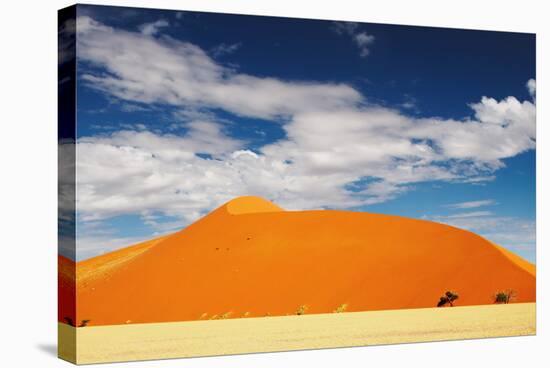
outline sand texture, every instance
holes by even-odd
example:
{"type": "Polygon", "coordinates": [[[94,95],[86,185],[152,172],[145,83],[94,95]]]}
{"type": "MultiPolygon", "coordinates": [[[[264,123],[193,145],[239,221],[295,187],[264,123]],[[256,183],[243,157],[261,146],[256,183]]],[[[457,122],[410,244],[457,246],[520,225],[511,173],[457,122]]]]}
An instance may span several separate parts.
{"type": "Polygon", "coordinates": [[[105,362],[229,354],[369,345],[507,336],[535,335],[535,303],[519,304],[365,312],[322,314],[280,317],[248,318],[208,321],[177,322],[76,328],[60,323],[60,346],[74,343],[74,333],[76,332],[77,351],[59,351],[63,358],[80,364],[105,362]]]}

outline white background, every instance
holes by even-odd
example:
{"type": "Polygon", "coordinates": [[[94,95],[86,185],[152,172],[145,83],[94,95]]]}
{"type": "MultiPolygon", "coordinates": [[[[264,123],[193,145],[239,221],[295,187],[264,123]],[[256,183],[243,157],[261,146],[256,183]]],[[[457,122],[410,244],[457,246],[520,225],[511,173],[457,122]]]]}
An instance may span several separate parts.
{"type": "MultiPolygon", "coordinates": [[[[56,359],[56,283],[57,179],[56,118],[57,102],[57,9],[73,4],[62,0],[32,1],[7,1],[1,2],[0,19],[0,290],[0,367],[62,367],[70,364],[56,359]]],[[[549,131],[547,127],[548,103],[547,93],[550,40],[550,30],[544,1],[445,1],[335,0],[331,1],[235,0],[155,0],[95,1],[96,4],[125,5],[174,9],[214,11],[327,19],[529,32],[537,32],[537,189],[538,336],[495,339],[278,353],[127,363],[130,367],[207,367],[213,365],[220,367],[305,367],[314,366],[379,367],[462,367],[466,366],[535,367],[547,364],[545,351],[550,347],[548,285],[549,196],[542,188],[550,188],[548,173],[549,131]]]]}

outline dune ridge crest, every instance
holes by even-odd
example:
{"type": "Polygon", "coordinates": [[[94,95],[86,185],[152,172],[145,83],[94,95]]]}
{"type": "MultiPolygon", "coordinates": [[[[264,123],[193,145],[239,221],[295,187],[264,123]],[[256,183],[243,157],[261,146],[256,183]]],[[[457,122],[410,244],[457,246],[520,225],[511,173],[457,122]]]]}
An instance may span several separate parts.
{"type": "Polygon", "coordinates": [[[223,206],[227,211],[229,213],[233,215],[244,214],[258,213],[273,212],[280,212],[285,210],[270,201],[269,201],[261,197],[255,196],[241,196],[229,201],[223,206]]]}

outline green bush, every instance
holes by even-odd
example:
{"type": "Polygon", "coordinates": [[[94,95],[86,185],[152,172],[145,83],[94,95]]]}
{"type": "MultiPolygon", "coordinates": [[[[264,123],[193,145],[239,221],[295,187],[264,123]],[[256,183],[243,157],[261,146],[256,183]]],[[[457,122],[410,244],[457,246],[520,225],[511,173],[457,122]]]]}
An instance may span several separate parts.
{"type": "Polygon", "coordinates": [[[499,304],[507,304],[511,302],[511,301],[515,299],[516,295],[515,291],[511,289],[507,289],[507,290],[498,291],[494,296],[494,303],[499,304]]]}
{"type": "Polygon", "coordinates": [[[453,307],[453,303],[459,298],[459,296],[456,292],[450,291],[446,291],[445,293],[440,299],[437,305],[437,307],[442,307],[448,304],[451,307],[453,307]]]}
{"type": "Polygon", "coordinates": [[[296,315],[301,315],[305,314],[308,308],[307,305],[301,305],[296,311],[296,315]]]}
{"type": "Polygon", "coordinates": [[[346,311],[348,306],[349,305],[345,303],[343,304],[342,304],[336,308],[333,312],[336,313],[342,313],[346,311]]]}

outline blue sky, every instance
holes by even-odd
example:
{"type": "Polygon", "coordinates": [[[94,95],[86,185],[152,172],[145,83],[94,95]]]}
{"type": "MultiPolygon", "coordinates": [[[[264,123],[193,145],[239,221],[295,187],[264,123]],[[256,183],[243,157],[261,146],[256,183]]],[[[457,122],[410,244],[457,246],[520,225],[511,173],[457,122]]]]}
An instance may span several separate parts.
{"type": "Polygon", "coordinates": [[[167,11],[79,5],[77,22],[78,102],[77,124],[78,240],[77,259],[83,259],[168,232],[178,230],[237,195],[261,195],[288,209],[342,209],[392,214],[444,222],[476,232],[535,262],[535,36],[530,34],[457,30],[436,28],[167,11]]]}

